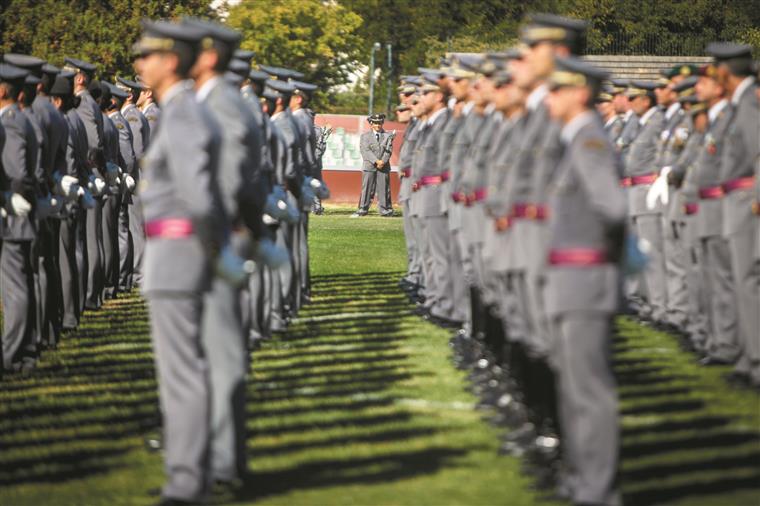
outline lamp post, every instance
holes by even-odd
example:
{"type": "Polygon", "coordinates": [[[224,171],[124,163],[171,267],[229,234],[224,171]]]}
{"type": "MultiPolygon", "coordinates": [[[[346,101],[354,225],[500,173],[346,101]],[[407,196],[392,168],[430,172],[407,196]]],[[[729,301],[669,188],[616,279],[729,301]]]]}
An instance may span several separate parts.
{"type": "Polygon", "coordinates": [[[386,44],[387,56],[387,85],[386,108],[386,114],[390,116],[391,108],[392,86],[392,44],[388,43],[386,44]]]}
{"type": "Polygon", "coordinates": [[[372,47],[371,53],[370,64],[370,78],[369,101],[369,110],[368,115],[371,115],[373,113],[374,103],[374,97],[375,75],[375,52],[381,49],[381,45],[379,42],[375,42],[372,47]]]}

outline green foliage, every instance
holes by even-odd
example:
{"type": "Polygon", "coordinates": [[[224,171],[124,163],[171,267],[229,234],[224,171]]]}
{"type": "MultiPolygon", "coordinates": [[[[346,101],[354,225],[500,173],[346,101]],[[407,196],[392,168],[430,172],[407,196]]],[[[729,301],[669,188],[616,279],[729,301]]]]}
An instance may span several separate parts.
{"type": "Polygon", "coordinates": [[[15,52],[32,54],[60,66],[66,56],[80,58],[97,65],[100,74],[133,76],[131,46],[140,34],[140,21],[145,18],[172,18],[182,15],[211,16],[210,0],[140,0],[109,2],[94,0],[69,1],[43,0],[34,2],[21,0],[9,0],[0,15],[0,52],[15,52]]]}
{"type": "Polygon", "coordinates": [[[318,85],[323,91],[316,96],[317,109],[326,101],[325,92],[329,87],[346,83],[350,72],[354,70],[358,59],[361,40],[355,31],[363,23],[360,16],[336,2],[324,2],[320,0],[255,0],[241,3],[229,9],[228,24],[243,34],[241,47],[255,51],[257,63],[286,67],[303,72],[307,81],[318,85]]]}

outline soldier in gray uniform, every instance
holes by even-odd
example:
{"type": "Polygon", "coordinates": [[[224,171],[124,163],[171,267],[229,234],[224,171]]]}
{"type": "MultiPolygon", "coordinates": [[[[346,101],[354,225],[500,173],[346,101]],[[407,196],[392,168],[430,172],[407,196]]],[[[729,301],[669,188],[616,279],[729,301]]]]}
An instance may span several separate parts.
{"type": "Polygon", "coordinates": [[[754,76],[751,46],[731,43],[713,43],[708,46],[707,52],[714,57],[718,81],[725,89],[730,102],[729,111],[731,118],[725,141],[726,145],[721,156],[720,180],[725,195],[721,198],[723,209],[723,234],[728,241],[738,316],[739,335],[742,354],[736,365],[736,373],[747,376],[753,385],[760,386],[760,286],[760,272],[754,260],[753,251],[757,244],[757,230],[753,223],[752,206],[755,181],[755,166],[760,150],[758,142],[760,127],[760,109],[756,92],[757,87],[754,76]]]}
{"type": "Polygon", "coordinates": [[[390,185],[390,159],[392,152],[392,135],[383,129],[385,114],[373,114],[366,119],[372,129],[360,135],[360,152],[362,156],[362,179],[361,194],[358,208],[352,217],[366,216],[376,192],[378,199],[378,211],[382,217],[393,216],[390,185]]]}
{"type": "Polygon", "coordinates": [[[604,127],[607,132],[610,139],[615,142],[622,132],[624,124],[622,117],[617,112],[613,103],[614,99],[613,91],[611,88],[602,91],[598,96],[596,100],[597,104],[597,109],[605,122],[604,127]]]}
{"type": "Polygon", "coordinates": [[[416,211],[419,215],[422,233],[421,252],[425,274],[425,303],[420,310],[421,314],[438,323],[456,325],[451,319],[453,308],[451,281],[448,271],[450,260],[450,244],[446,211],[442,205],[440,186],[449,176],[439,165],[440,138],[450,117],[450,111],[446,106],[448,98],[446,92],[439,83],[440,75],[426,72],[423,75],[424,83],[421,88],[421,101],[428,118],[422,127],[420,139],[416,142],[412,173],[415,179],[416,197],[416,211]]]}
{"type": "Polygon", "coordinates": [[[101,308],[105,281],[103,260],[104,254],[102,230],[102,193],[106,186],[101,174],[104,168],[103,145],[103,126],[102,115],[87,87],[93,79],[95,66],[86,62],[71,58],[66,58],[65,70],[75,72],[74,81],[74,94],[80,100],[76,110],[84,126],[88,146],[86,162],[87,177],[86,186],[96,199],[96,205],[86,211],[86,237],[85,241],[87,253],[87,278],[84,308],[95,310],[101,308]]]}
{"type": "MultiPolygon", "coordinates": [[[[34,217],[30,216],[26,214],[22,216],[10,215],[2,218],[0,233],[3,241],[0,259],[0,296],[4,310],[2,338],[3,369],[27,371],[34,367],[37,349],[34,342],[35,306],[31,248],[35,236],[34,217]]],[[[28,71],[8,64],[0,64],[0,119],[4,132],[4,144],[2,148],[2,178],[5,190],[22,197],[28,204],[36,200],[35,184],[38,150],[37,140],[32,126],[25,114],[19,108],[17,100],[28,71]]]]}
{"type": "MultiPolygon", "coordinates": [[[[419,287],[419,272],[420,268],[417,246],[412,226],[412,222],[408,207],[411,190],[410,168],[413,149],[414,136],[413,132],[419,123],[412,113],[411,98],[400,104],[396,109],[396,121],[405,125],[405,129],[399,154],[399,162],[400,168],[399,172],[400,184],[398,201],[402,208],[405,243],[407,251],[407,271],[399,282],[399,286],[412,293],[419,287]]],[[[404,85],[399,88],[410,91],[409,98],[414,96],[415,88],[410,85],[404,85]]],[[[402,97],[407,98],[403,93],[402,97]]]]}
{"type": "Polygon", "coordinates": [[[709,125],[704,135],[704,141],[694,163],[695,175],[694,179],[698,194],[697,224],[701,245],[706,297],[709,302],[708,313],[709,329],[705,347],[706,358],[701,363],[732,363],[737,360],[741,351],[737,325],[737,312],[729,246],[722,233],[723,213],[721,202],[723,192],[720,183],[720,166],[722,152],[727,149],[726,138],[731,119],[730,108],[724,89],[716,79],[715,68],[710,65],[701,68],[696,90],[698,98],[705,103],[709,109],[707,114],[709,125]]]}
{"type": "Polygon", "coordinates": [[[146,237],[143,290],[148,301],[151,329],[159,382],[159,395],[164,421],[164,457],[167,480],[162,492],[165,504],[204,501],[210,486],[209,452],[211,405],[208,364],[201,341],[201,324],[203,316],[203,294],[211,287],[212,265],[218,266],[229,229],[214,174],[219,157],[219,136],[217,127],[205,108],[197,102],[191,89],[184,82],[195,60],[204,33],[189,26],[159,22],[143,22],[143,37],[135,44],[137,73],[153,89],[162,109],[162,121],[143,160],[145,171],[140,181],[140,191],[145,219],[146,237]]]}
{"type": "Polygon", "coordinates": [[[149,126],[149,132],[155,131],[160,115],[160,109],[154,100],[152,90],[140,82],[143,86],[136,104],[140,111],[143,115],[149,126]]]}
{"type": "Polygon", "coordinates": [[[625,168],[625,176],[622,183],[627,189],[630,215],[633,229],[640,239],[647,241],[649,245],[649,262],[642,276],[645,301],[640,310],[640,316],[658,323],[665,321],[667,303],[662,218],[665,207],[660,199],[653,200],[647,198],[654,182],[659,178],[659,171],[656,167],[657,148],[664,125],[664,113],[657,105],[654,91],[662,85],[653,82],[633,81],[629,92],[633,109],[638,117],[639,129],[624,160],[625,168]]]}
{"type": "MultiPolygon", "coordinates": [[[[686,245],[683,239],[685,223],[682,219],[679,190],[671,184],[669,177],[668,200],[663,213],[664,248],[666,273],[667,303],[666,323],[679,331],[685,331],[688,323],[688,291],[686,283],[686,268],[687,254],[686,245]]],[[[691,130],[691,116],[684,113],[674,87],[694,73],[695,69],[685,65],[678,65],[664,72],[663,81],[667,81],[666,85],[658,91],[660,105],[665,108],[665,127],[661,133],[656,165],[662,174],[669,174],[682,152],[691,130]]]]}
{"type": "MultiPolygon", "coordinates": [[[[128,219],[123,218],[129,225],[129,229],[132,242],[132,263],[123,265],[120,273],[121,281],[124,290],[131,290],[132,286],[141,282],[145,239],[143,230],[144,222],[139,194],[133,194],[131,200],[131,205],[122,205],[122,216],[127,213],[128,219]]],[[[140,161],[148,147],[151,137],[149,122],[135,105],[143,89],[142,85],[134,81],[122,78],[117,78],[117,85],[126,91],[129,95],[120,112],[128,122],[132,131],[134,152],[137,160],[137,169],[133,175],[138,184],[141,176],[140,161]]],[[[127,239],[122,232],[120,236],[120,251],[124,251],[127,246],[127,239]]]]}
{"type": "Polygon", "coordinates": [[[564,486],[574,504],[622,504],[617,484],[619,433],[616,385],[611,365],[610,344],[613,317],[618,306],[619,262],[622,255],[627,214],[626,203],[619,185],[614,149],[597,114],[589,107],[607,74],[576,58],[560,58],[550,80],[552,91],[548,99],[551,116],[562,123],[561,138],[565,150],[548,191],[551,212],[547,280],[547,307],[555,340],[553,350],[558,372],[559,406],[563,436],[564,486]]]}
{"type": "MultiPolygon", "coordinates": [[[[240,40],[240,34],[218,24],[188,18],[183,24],[202,30],[214,43],[201,52],[190,74],[195,79],[196,99],[206,105],[219,126],[221,135],[220,156],[216,174],[226,215],[238,230],[233,232],[232,241],[240,255],[245,255],[252,245],[252,238],[261,234],[262,210],[268,188],[262,184],[261,157],[261,133],[251,112],[237,89],[229,85],[222,77],[222,70],[227,67],[240,40]]],[[[241,288],[217,276],[212,283],[212,289],[204,296],[204,316],[202,324],[202,339],[210,367],[211,415],[211,471],[213,479],[229,484],[245,477],[247,465],[245,417],[245,378],[248,365],[247,336],[243,331],[241,309],[241,288]]]]}

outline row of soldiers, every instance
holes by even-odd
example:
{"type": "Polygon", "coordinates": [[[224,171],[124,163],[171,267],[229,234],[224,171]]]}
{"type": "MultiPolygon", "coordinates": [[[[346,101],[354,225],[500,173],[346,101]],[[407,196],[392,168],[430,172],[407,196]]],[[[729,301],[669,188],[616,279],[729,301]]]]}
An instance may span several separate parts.
{"type": "Polygon", "coordinates": [[[4,311],[3,348],[6,367],[32,363],[42,348],[55,346],[63,330],[76,328],[84,309],[100,309],[103,300],[139,285],[148,302],[163,421],[162,440],[167,481],[161,492],[161,504],[197,503],[206,500],[218,485],[223,493],[240,488],[246,475],[244,390],[250,351],[274,332],[282,331],[310,296],[307,237],[308,213],[330,194],[320,177],[325,134],[315,126],[309,100],[317,86],[301,81],[304,75],[291,69],[252,64],[255,54],[239,49],[240,34],[210,21],[188,18],[175,22],[144,22],[142,36],[134,45],[136,80],[95,78],[95,65],[68,57],[62,70],[29,55],[6,54],[0,69],[0,104],[4,208],[1,282],[4,311]],[[34,312],[47,301],[40,325],[35,325],[34,312]]]}
{"type": "Polygon", "coordinates": [[[436,68],[420,68],[418,76],[404,76],[400,88],[399,120],[407,123],[400,155],[401,191],[409,270],[401,282],[425,319],[447,328],[459,329],[452,341],[460,366],[470,369],[483,403],[495,408],[500,422],[510,427],[501,448],[510,454],[529,455],[541,487],[556,487],[558,497],[580,504],[621,504],[617,480],[619,432],[616,386],[610,355],[613,317],[626,306],[651,323],[681,329],[700,328],[693,341],[713,359],[740,360],[744,376],[760,382],[760,333],[757,326],[760,257],[758,245],[758,105],[749,47],[728,43],[712,44],[707,50],[716,60],[688,79],[682,66],[667,70],[660,82],[612,82],[609,75],[580,58],[588,23],[553,15],[532,14],[522,30],[520,46],[505,52],[453,55],[436,68]],[[735,332],[730,356],[719,355],[729,320],[735,332]],[[720,271],[710,270],[716,257],[725,263],[720,271]]]}

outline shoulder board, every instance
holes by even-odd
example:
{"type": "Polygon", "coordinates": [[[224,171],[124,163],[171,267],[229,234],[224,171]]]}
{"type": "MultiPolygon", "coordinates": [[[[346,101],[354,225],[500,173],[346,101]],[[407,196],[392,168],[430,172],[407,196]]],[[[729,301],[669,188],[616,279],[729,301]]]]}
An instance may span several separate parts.
{"type": "Polygon", "coordinates": [[[114,122],[114,126],[115,125],[117,129],[122,129],[124,128],[124,124],[120,122],[114,122]]]}
{"type": "Polygon", "coordinates": [[[126,118],[126,119],[131,122],[137,122],[139,121],[137,117],[132,115],[131,115],[126,118]]]}
{"type": "Polygon", "coordinates": [[[151,121],[156,120],[156,116],[152,114],[149,114],[145,116],[147,120],[151,121]]]}

